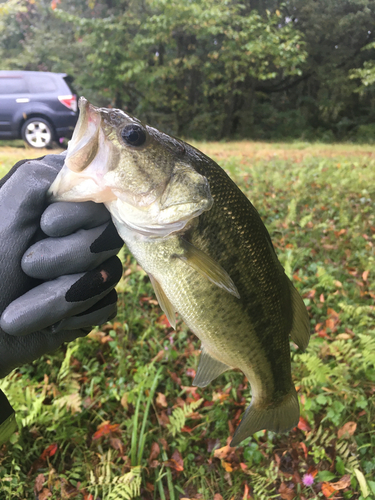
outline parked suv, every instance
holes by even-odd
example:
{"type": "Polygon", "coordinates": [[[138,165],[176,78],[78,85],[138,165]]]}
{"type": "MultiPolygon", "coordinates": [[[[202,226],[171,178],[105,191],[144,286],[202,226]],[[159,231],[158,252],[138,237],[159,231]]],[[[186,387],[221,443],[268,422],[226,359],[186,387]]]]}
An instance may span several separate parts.
{"type": "Polygon", "coordinates": [[[26,143],[35,148],[44,148],[63,137],[70,138],[77,120],[77,97],[71,89],[71,80],[69,76],[63,73],[23,71],[0,71],[0,139],[17,139],[22,138],[26,143]]]}

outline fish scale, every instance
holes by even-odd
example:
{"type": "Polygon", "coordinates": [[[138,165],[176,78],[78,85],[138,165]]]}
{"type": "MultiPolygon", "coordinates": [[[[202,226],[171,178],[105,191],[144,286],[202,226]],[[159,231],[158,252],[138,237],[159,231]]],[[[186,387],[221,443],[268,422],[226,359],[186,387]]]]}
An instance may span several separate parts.
{"type": "Polygon", "coordinates": [[[258,430],[267,429],[277,432],[287,431],[299,422],[299,405],[291,374],[290,337],[304,350],[310,337],[307,311],[301,298],[287,276],[278,260],[269,235],[257,211],[226,173],[213,161],[191,146],[145,125],[122,111],[97,108],[80,98],[80,118],[68,150],[65,164],[50,190],[54,200],[105,202],[119,233],[136,259],[149,275],[159,302],[174,327],[176,311],[202,342],[202,352],[193,384],[204,387],[227,369],[238,368],[245,374],[251,385],[252,399],[232,440],[232,447],[258,430]]]}

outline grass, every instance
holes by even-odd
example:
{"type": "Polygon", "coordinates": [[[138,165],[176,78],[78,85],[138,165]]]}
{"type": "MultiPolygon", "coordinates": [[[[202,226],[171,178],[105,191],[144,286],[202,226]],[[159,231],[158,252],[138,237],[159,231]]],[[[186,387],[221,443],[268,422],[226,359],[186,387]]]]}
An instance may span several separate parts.
{"type": "MultiPolygon", "coordinates": [[[[270,233],[280,259],[304,299],[309,311],[313,336],[306,354],[292,346],[293,377],[300,396],[302,417],[297,428],[284,436],[262,431],[247,440],[237,449],[228,448],[227,442],[250,399],[249,386],[240,372],[228,371],[203,390],[191,387],[198,361],[199,340],[180,322],[175,333],[169,326],[158,306],[146,275],[129,254],[123,250],[124,275],[119,285],[119,314],[113,322],[95,330],[85,339],[79,339],[55,353],[21,368],[0,383],[16,408],[20,431],[0,451],[0,480],[4,499],[43,498],[107,499],[195,499],[210,500],[339,498],[352,499],[375,498],[375,403],[375,338],[374,334],[375,262],[375,151],[370,146],[250,143],[245,141],[237,143],[204,143],[196,146],[220,162],[257,208],[270,233]]],[[[0,155],[9,167],[17,158],[18,151],[8,147],[0,155]]]]}
{"type": "Polygon", "coordinates": [[[0,141],[0,178],[4,176],[10,169],[14,164],[21,160],[28,159],[32,159],[41,157],[47,154],[58,153],[62,151],[62,149],[53,149],[55,150],[47,149],[37,149],[29,147],[26,147],[24,142],[20,140],[18,141],[0,141]]]}

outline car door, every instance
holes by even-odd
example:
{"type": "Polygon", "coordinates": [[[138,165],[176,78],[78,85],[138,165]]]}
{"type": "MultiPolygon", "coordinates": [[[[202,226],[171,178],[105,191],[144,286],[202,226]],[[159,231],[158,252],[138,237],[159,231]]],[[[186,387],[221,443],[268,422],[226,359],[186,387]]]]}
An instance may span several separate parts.
{"type": "Polygon", "coordinates": [[[0,74],[0,137],[4,139],[17,137],[19,130],[19,124],[22,118],[22,106],[30,100],[30,96],[25,79],[20,75],[0,74]]]}

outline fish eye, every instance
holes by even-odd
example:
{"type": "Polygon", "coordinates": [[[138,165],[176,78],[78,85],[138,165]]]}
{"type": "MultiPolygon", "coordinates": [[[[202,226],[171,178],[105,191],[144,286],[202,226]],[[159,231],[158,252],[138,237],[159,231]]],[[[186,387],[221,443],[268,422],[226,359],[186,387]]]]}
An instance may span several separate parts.
{"type": "Polygon", "coordinates": [[[146,139],[146,134],[145,130],[140,126],[135,124],[131,124],[124,127],[121,133],[121,136],[124,142],[132,146],[139,146],[143,145],[146,139]]]}

